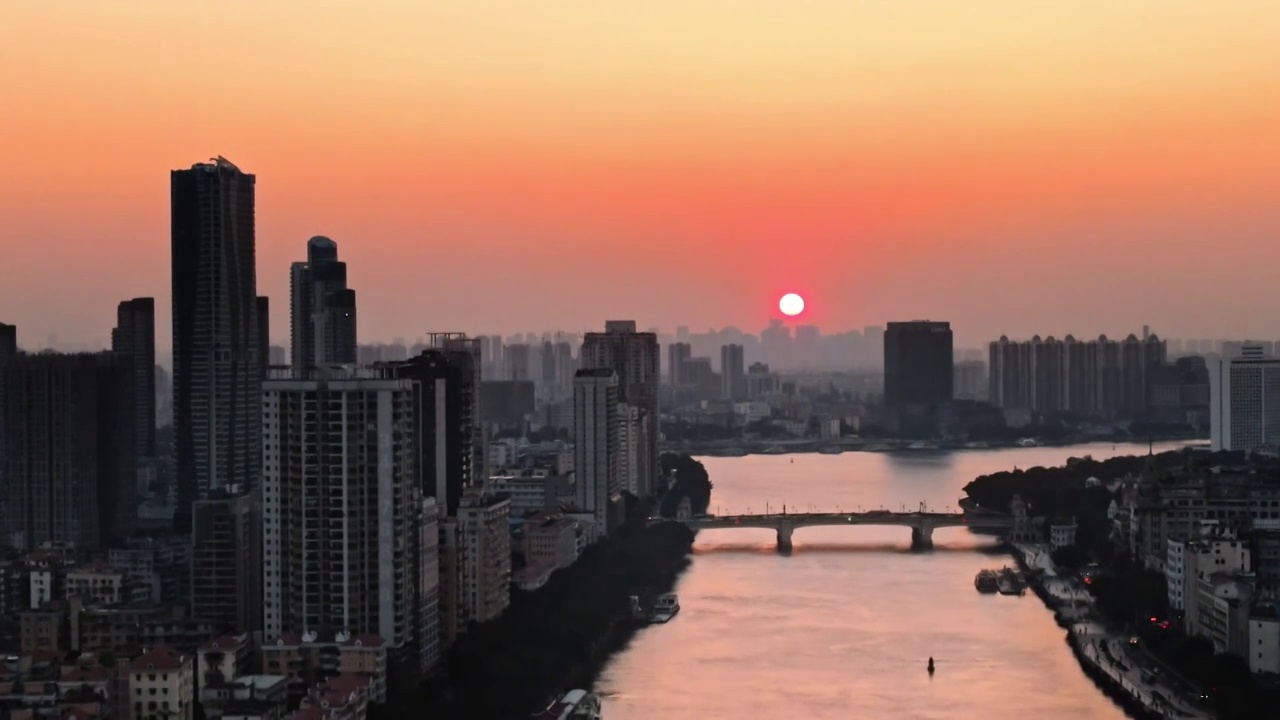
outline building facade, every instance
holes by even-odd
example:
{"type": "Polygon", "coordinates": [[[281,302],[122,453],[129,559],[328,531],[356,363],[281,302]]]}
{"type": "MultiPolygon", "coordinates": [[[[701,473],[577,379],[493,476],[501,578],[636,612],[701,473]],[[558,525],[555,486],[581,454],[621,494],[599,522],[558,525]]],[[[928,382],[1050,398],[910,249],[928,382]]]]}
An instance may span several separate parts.
{"type": "Polygon", "coordinates": [[[744,346],[737,344],[729,344],[721,347],[721,363],[722,399],[733,401],[740,401],[746,398],[746,384],[744,346]]]}
{"type": "Polygon", "coordinates": [[[304,370],[326,364],[353,364],[357,362],[357,320],[355,291],[347,287],[347,263],[338,261],[338,244],[327,237],[315,236],[307,242],[307,261],[293,263],[291,267],[291,366],[304,370]]]}
{"type": "Polygon", "coordinates": [[[95,551],[130,535],[136,524],[137,503],[134,431],[134,360],[128,355],[107,352],[92,354],[17,354],[5,362],[6,453],[0,461],[5,466],[7,487],[4,539],[15,548],[29,549],[48,543],[68,544],[81,551],[95,551]]]}
{"type": "Polygon", "coordinates": [[[464,628],[471,623],[482,623],[498,618],[510,604],[511,560],[511,546],[509,524],[509,499],[487,494],[479,488],[471,488],[465,493],[458,512],[459,623],[464,628]]]}
{"type": "Polygon", "coordinates": [[[591,512],[598,532],[602,537],[616,529],[621,499],[621,444],[618,378],[612,369],[582,369],[576,374],[574,400],[576,503],[579,509],[591,512]]]}
{"type": "Polygon", "coordinates": [[[1002,337],[989,345],[989,401],[1004,409],[1026,410],[1039,414],[1067,412],[1108,418],[1136,416],[1146,411],[1151,374],[1166,363],[1168,346],[1155,335],[1149,335],[1142,341],[1132,334],[1122,341],[1109,340],[1105,335],[1095,340],[1080,341],[1069,335],[1063,339],[1034,337],[1029,341],[1018,342],[1002,337]]]}
{"type": "Polygon", "coordinates": [[[884,353],[885,405],[891,431],[903,437],[928,437],[937,433],[938,417],[943,407],[953,399],[953,336],[949,323],[926,321],[890,322],[885,332],[884,353]]]}
{"type": "Polygon", "coordinates": [[[639,454],[640,474],[639,497],[647,497],[653,493],[661,474],[658,449],[658,442],[661,430],[658,397],[660,378],[660,350],[656,334],[652,332],[637,332],[635,321],[607,321],[604,333],[587,333],[584,339],[581,354],[581,367],[585,369],[611,369],[616,374],[619,400],[642,410],[647,442],[639,454]]]}
{"type": "Polygon", "coordinates": [[[1280,359],[1268,357],[1259,346],[1244,346],[1237,356],[1214,359],[1209,365],[1211,449],[1249,452],[1261,449],[1275,450],[1280,447],[1280,359]]]}
{"type": "Polygon", "coordinates": [[[117,311],[117,324],[111,334],[111,348],[113,352],[128,355],[132,358],[135,419],[134,437],[137,459],[152,458],[156,455],[156,397],[155,374],[155,304],[153,298],[136,298],[119,303],[117,311]]]}
{"type": "Polygon", "coordinates": [[[182,531],[190,528],[191,503],[214,490],[225,486],[257,487],[261,464],[261,373],[263,348],[259,348],[255,259],[255,179],[220,156],[214,160],[171,172],[173,372],[173,397],[178,503],[174,524],[182,531]]]}
{"type": "Polygon", "coordinates": [[[323,371],[273,371],[264,384],[263,415],[264,432],[263,543],[265,636],[274,638],[287,632],[377,634],[398,650],[411,651],[416,626],[415,613],[421,568],[417,552],[421,497],[415,482],[413,418],[414,384],[383,369],[334,368],[323,371]]]}
{"type": "Polygon", "coordinates": [[[263,512],[258,495],[242,492],[235,487],[216,491],[193,504],[191,543],[191,598],[192,617],[216,624],[224,632],[258,631],[263,628],[262,551],[263,512]]]}

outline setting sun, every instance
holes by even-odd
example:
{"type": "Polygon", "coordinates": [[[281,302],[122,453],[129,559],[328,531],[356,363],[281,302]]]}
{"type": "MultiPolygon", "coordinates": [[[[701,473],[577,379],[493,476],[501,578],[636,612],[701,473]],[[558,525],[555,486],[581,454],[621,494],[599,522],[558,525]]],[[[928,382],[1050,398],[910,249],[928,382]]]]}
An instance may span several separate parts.
{"type": "Polygon", "coordinates": [[[786,293],[779,301],[778,308],[786,316],[793,317],[798,315],[805,309],[805,301],[801,296],[795,293],[786,293]]]}

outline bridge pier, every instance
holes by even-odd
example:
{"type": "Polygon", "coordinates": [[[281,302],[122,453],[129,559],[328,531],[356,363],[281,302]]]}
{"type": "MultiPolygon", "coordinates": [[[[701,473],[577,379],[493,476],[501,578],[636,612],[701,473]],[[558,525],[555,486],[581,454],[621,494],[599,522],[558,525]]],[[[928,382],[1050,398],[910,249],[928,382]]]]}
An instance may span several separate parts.
{"type": "Polygon", "coordinates": [[[912,550],[929,550],[933,549],[933,544],[932,537],[933,527],[931,523],[924,522],[912,528],[912,550]]]}
{"type": "Polygon", "coordinates": [[[777,525],[777,549],[781,552],[789,552],[793,549],[792,540],[793,527],[790,523],[782,522],[777,525]]]}

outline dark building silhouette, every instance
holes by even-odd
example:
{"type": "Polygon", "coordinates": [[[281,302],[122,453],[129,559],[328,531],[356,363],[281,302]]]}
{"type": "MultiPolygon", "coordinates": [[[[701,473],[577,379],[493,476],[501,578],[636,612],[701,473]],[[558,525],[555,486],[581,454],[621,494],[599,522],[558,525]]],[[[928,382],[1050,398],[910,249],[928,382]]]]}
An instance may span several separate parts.
{"type": "Polygon", "coordinates": [[[20,548],[33,548],[44,542],[70,542],[80,551],[95,551],[128,536],[135,526],[137,512],[134,431],[134,370],[131,356],[115,353],[65,354],[51,353],[14,355],[6,363],[6,470],[9,496],[4,524],[6,541],[20,548]]]}
{"type": "Polygon", "coordinates": [[[656,334],[652,332],[637,332],[635,321],[607,321],[604,333],[587,333],[584,338],[580,364],[583,369],[613,369],[618,378],[620,401],[640,409],[641,415],[643,446],[638,449],[638,495],[645,498],[653,493],[661,472],[658,450],[659,422],[658,390],[660,381],[660,350],[656,334]]]}
{"type": "Polygon", "coordinates": [[[3,323],[0,323],[0,358],[16,354],[17,350],[16,335],[16,326],[3,323]]]}
{"type": "Polygon", "coordinates": [[[259,356],[261,363],[261,376],[265,379],[267,371],[271,364],[270,325],[269,319],[270,303],[268,296],[258,296],[256,300],[258,325],[257,329],[259,356]]]}
{"type": "Polygon", "coordinates": [[[490,381],[486,380],[482,382],[481,403],[481,420],[487,424],[496,424],[509,427],[522,425],[527,415],[534,413],[536,409],[534,383],[530,381],[490,381]]]}
{"type": "Polygon", "coordinates": [[[191,502],[226,486],[257,487],[260,470],[262,352],[259,346],[255,260],[255,179],[220,156],[213,161],[171,172],[173,347],[173,398],[178,499],[174,523],[180,531],[190,530],[191,502]]]}
{"type": "Polygon", "coordinates": [[[721,347],[721,370],[720,375],[722,383],[721,394],[722,399],[734,401],[744,400],[746,395],[745,357],[743,345],[738,344],[728,344],[721,347]]]}
{"type": "Polygon", "coordinates": [[[232,488],[234,492],[214,491],[205,498],[193,503],[192,524],[192,580],[191,595],[192,617],[211,621],[228,630],[255,632],[263,628],[262,555],[261,533],[262,519],[261,508],[255,497],[232,488]]]}
{"type": "Polygon", "coordinates": [[[397,378],[408,378],[416,381],[414,404],[415,422],[419,435],[415,450],[418,481],[424,497],[432,497],[451,517],[455,516],[464,489],[483,482],[485,478],[475,460],[474,445],[477,428],[482,431],[476,411],[479,386],[475,370],[479,359],[467,350],[459,348],[431,348],[404,362],[388,364],[397,378]]]}
{"type": "MultiPolygon", "coordinates": [[[[16,326],[0,322],[0,528],[3,528],[7,514],[9,490],[10,486],[7,480],[7,465],[6,401],[8,366],[10,359],[17,353],[16,326]]],[[[0,537],[0,545],[6,538],[0,537]]]]}
{"type": "Polygon", "coordinates": [[[291,267],[291,365],[302,370],[325,364],[353,364],[357,362],[356,332],[356,291],[347,288],[347,264],[338,260],[337,243],[327,237],[316,236],[307,241],[307,262],[294,262],[291,267]]]}
{"type": "Polygon", "coordinates": [[[117,311],[117,326],[112,330],[111,343],[113,352],[127,354],[133,358],[135,423],[134,438],[138,458],[154,458],[156,453],[155,333],[154,325],[155,307],[154,298],[136,298],[119,303],[117,311]]]}
{"type": "Polygon", "coordinates": [[[953,398],[953,336],[948,322],[912,321],[889,323],[884,336],[885,408],[891,431],[902,437],[929,437],[937,434],[939,413],[953,398]]]}

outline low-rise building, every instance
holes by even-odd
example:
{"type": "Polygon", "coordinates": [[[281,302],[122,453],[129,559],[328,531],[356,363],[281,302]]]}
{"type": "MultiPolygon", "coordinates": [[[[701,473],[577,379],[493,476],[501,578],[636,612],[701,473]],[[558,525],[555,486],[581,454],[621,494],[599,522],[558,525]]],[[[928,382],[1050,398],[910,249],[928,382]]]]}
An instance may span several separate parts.
{"type": "Polygon", "coordinates": [[[1275,674],[1280,673],[1280,615],[1274,607],[1256,613],[1249,619],[1248,650],[1246,658],[1253,673],[1266,673],[1275,674]]]}
{"type": "Polygon", "coordinates": [[[298,710],[289,716],[289,720],[365,720],[368,714],[369,692],[369,680],[366,676],[351,674],[343,674],[309,688],[298,710]]]}
{"type": "Polygon", "coordinates": [[[132,586],[126,583],[128,578],[124,572],[102,564],[79,567],[66,572],[64,590],[65,598],[78,597],[86,604],[120,605],[140,600],[145,602],[150,593],[149,588],[139,587],[139,593],[135,596],[132,586]]]}
{"type": "Polygon", "coordinates": [[[266,641],[261,648],[263,672],[287,677],[290,697],[296,701],[305,695],[308,688],[320,683],[324,678],[344,673],[368,676],[369,682],[366,689],[370,702],[380,704],[386,702],[388,666],[388,657],[391,647],[390,643],[376,635],[346,636],[341,634],[331,639],[321,639],[313,634],[305,635],[288,634],[266,641]]]}
{"type": "Polygon", "coordinates": [[[544,559],[525,566],[513,574],[512,582],[519,590],[530,592],[536,590],[546,584],[558,567],[554,562],[544,559]]]}
{"type": "Polygon", "coordinates": [[[195,707],[194,666],[192,656],[180,654],[170,647],[161,645],[140,656],[129,664],[129,694],[133,707],[132,720],[193,720],[195,707]]]}
{"type": "Polygon", "coordinates": [[[200,688],[200,703],[205,718],[220,718],[224,720],[280,720],[287,715],[288,701],[288,678],[280,675],[244,675],[212,689],[200,688]]]}
{"type": "Polygon", "coordinates": [[[1051,547],[1055,550],[1066,547],[1075,546],[1077,526],[1074,516],[1070,518],[1057,518],[1051,521],[1049,525],[1051,547]]]}
{"type": "Polygon", "coordinates": [[[579,537],[584,531],[577,520],[567,517],[562,514],[540,514],[528,518],[523,525],[524,541],[523,552],[527,564],[532,566],[541,562],[551,562],[553,569],[568,567],[580,556],[579,537]]]}

